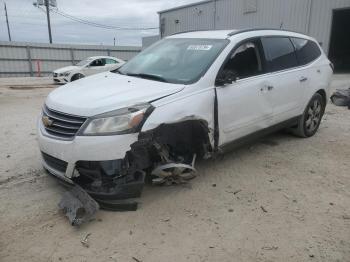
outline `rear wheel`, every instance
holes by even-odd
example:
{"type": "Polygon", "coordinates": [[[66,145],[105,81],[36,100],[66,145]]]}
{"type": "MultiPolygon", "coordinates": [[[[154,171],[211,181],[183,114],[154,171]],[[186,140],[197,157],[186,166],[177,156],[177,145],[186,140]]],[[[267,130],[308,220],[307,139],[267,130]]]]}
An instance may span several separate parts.
{"type": "Polygon", "coordinates": [[[79,79],[84,78],[84,75],[83,75],[79,73],[78,73],[74,75],[73,75],[71,79],[71,82],[75,81],[79,79]]]}
{"type": "Polygon", "coordinates": [[[299,118],[297,128],[293,129],[293,133],[298,136],[301,137],[305,138],[314,136],[318,130],[325,110],[325,105],[323,97],[320,94],[316,93],[312,98],[306,108],[302,116],[299,118]]]}

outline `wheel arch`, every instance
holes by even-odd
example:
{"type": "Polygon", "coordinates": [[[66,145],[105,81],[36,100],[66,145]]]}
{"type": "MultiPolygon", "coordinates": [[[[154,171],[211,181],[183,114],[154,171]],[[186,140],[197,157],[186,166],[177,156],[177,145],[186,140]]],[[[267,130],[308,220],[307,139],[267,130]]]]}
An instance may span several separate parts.
{"type": "Polygon", "coordinates": [[[323,99],[324,105],[326,105],[328,100],[326,91],[323,89],[319,89],[316,93],[316,94],[320,94],[321,95],[323,99]]]}
{"type": "Polygon", "coordinates": [[[87,77],[81,72],[80,71],[72,73],[70,78],[70,82],[72,82],[73,77],[80,74],[81,75],[84,77],[87,77]]]}

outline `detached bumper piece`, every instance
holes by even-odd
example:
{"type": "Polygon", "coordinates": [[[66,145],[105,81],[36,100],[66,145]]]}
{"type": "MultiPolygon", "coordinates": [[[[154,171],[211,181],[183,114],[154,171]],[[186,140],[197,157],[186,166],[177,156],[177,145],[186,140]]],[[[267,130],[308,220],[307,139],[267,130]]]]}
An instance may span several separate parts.
{"type": "Polygon", "coordinates": [[[78,226],[92,219],[99,208],[111,211],[137,211],[138,203],[134,199],[140,197],[144,186],[146,173],[141,170],[134,170],[124,174],[120,174],[122,161],[116,160],[115,161],[95,162],[91,162],[79,163],[78,168],[80,176],[73,179],[75,186],[69,191],[64,194],[59,204],[59,207],[69,219],[71,225],[78,226]]]}
{"type": "Polygon", "coordinates": [[[334,105],[344,107],[348,107],[350,110],[350,88],[348,89],[342,90],[338,90],[331,96],[331,100],[334,105]]]}
{"type": "Polygon", "coordinates": [[[78,226],[82,224],[91,220],[99,209],[99,204],[93,199],[79,186],[75,186],[72,190],[65,193],[62,198],[58,205],[59,207],[67,217],[69,220],[71,225],[78,226]]]}

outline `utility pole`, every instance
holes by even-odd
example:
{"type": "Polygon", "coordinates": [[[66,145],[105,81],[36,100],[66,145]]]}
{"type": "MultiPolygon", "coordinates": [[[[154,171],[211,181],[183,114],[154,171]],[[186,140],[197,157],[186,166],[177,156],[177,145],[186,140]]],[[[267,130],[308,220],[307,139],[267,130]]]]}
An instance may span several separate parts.
{"type": "Polygon", "coordinates": [[[51,31],[50,16],[49,1],[50,0],[45,0],[46,11],[47,17],[48,29],[49,35],[49,39],[51,45],[52,43],[52,36],[51,31]]]}
{"type": "Polygon", "coordinates": [[[4,6],[6,18],[7,28],[8,32],[8,36],[10,43],[12,41],[11,38],[10,29],[9,25],[8,16],[7,10],[6,3],[4,3],[4,6]]]}

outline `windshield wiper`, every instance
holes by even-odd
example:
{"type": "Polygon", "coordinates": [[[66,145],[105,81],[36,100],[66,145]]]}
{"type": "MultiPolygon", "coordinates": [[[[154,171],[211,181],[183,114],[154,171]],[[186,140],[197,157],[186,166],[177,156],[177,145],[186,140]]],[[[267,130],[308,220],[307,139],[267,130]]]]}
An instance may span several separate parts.
{"type": "Polygon", "coordinates": [[[123,75],[125,74],[119,71],[119,68],[111,71],[113,73],[117,73],[123,75]]]}
{"type": "Polygon", "coordinates": [[[143,78],[146,79],[154,80],[164,82],[168,83],[167,82],[169,81],[164,78],[158,75],[149,74],[143,73],[127,73],[126,75],[130,76],[143,78]]]}

